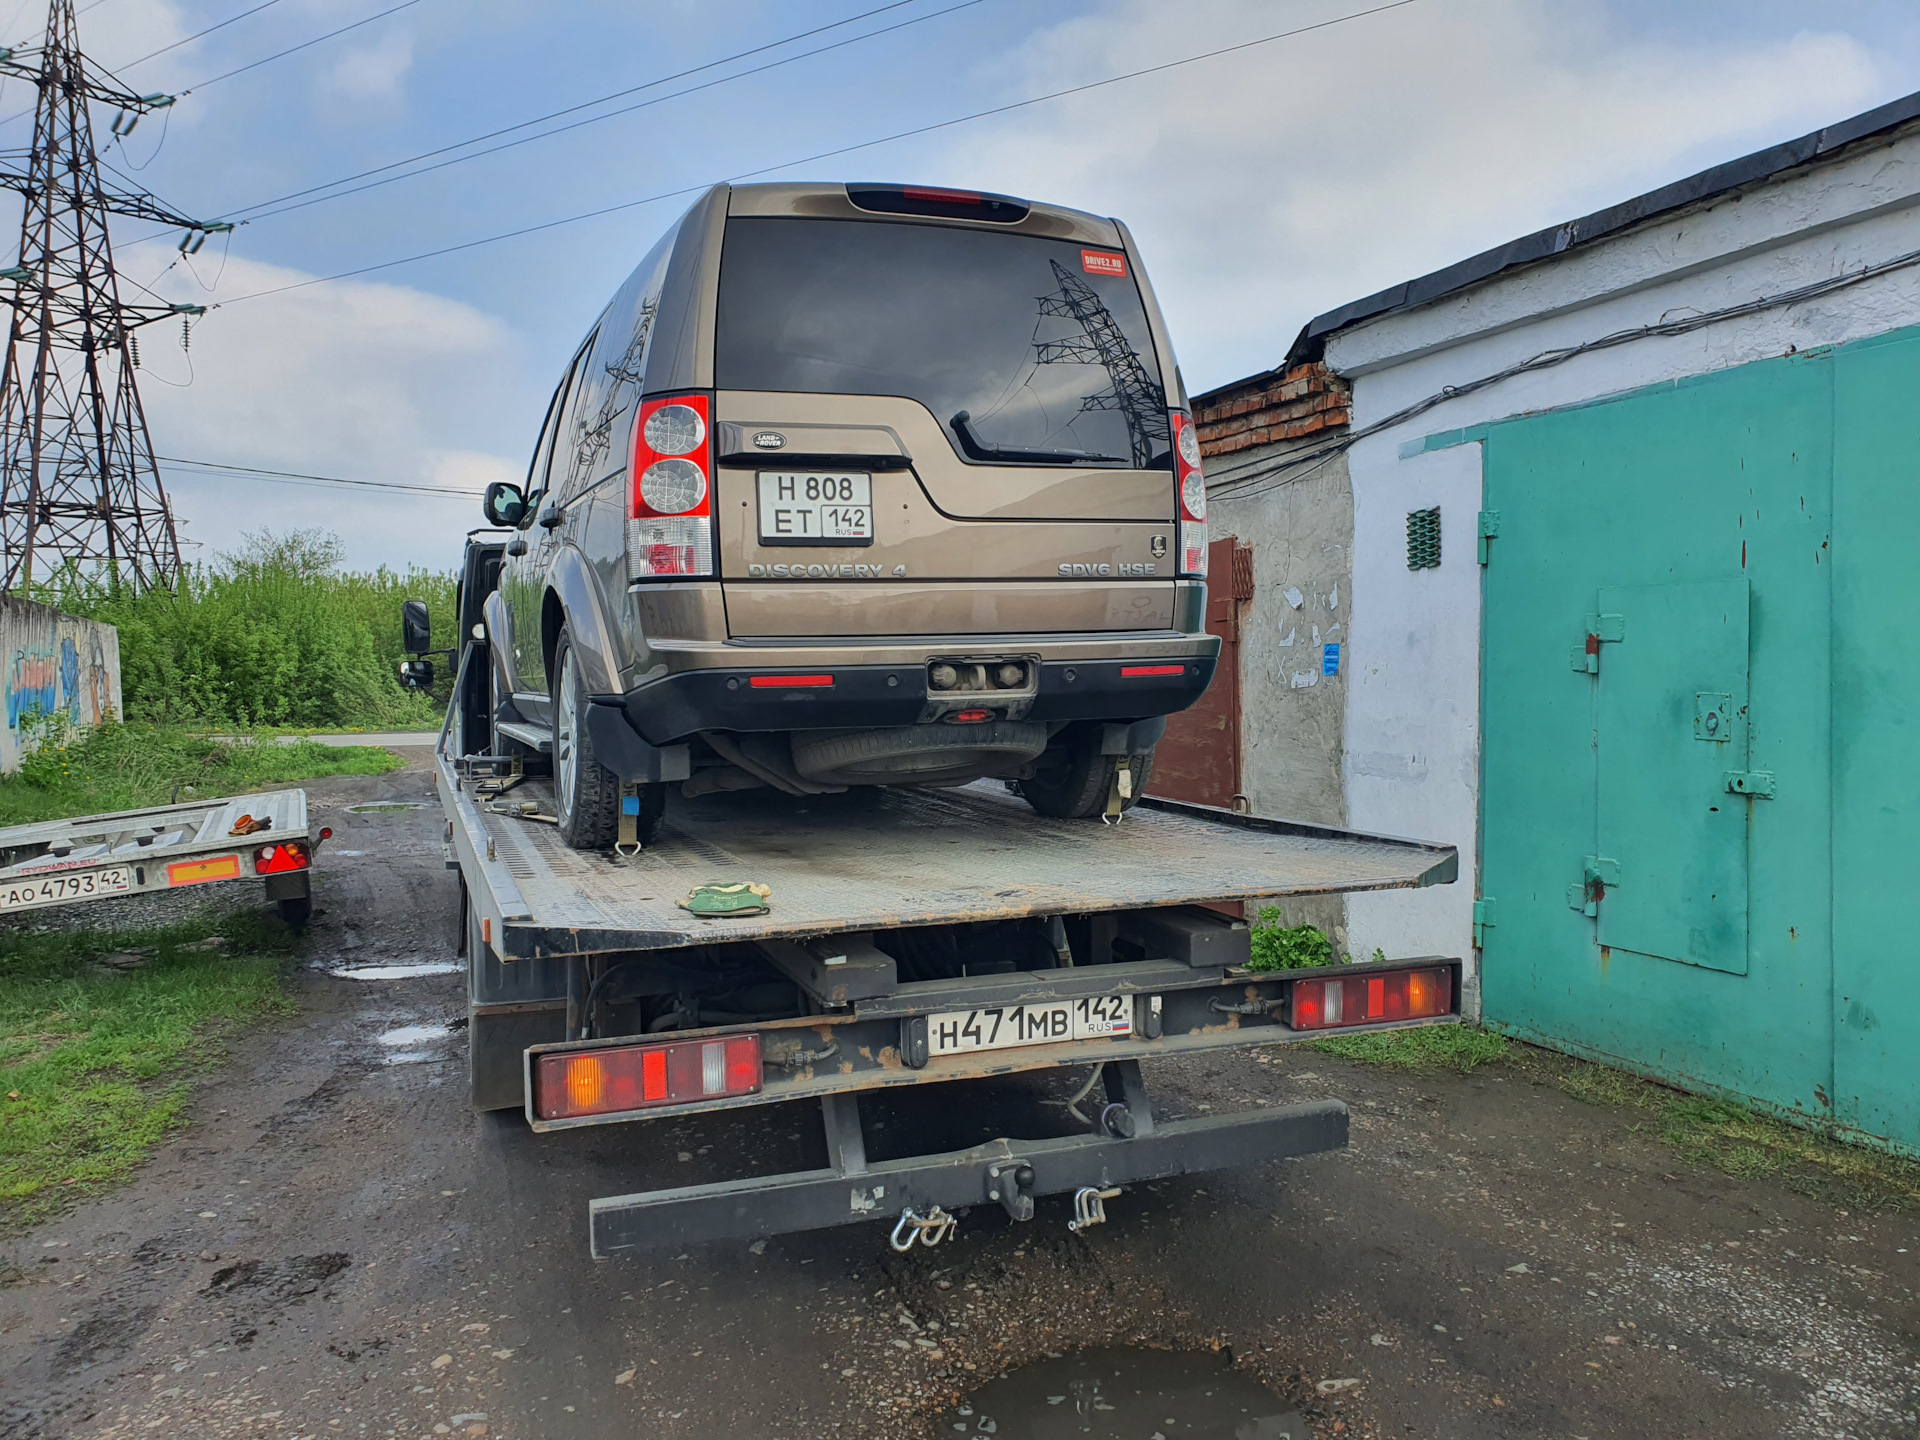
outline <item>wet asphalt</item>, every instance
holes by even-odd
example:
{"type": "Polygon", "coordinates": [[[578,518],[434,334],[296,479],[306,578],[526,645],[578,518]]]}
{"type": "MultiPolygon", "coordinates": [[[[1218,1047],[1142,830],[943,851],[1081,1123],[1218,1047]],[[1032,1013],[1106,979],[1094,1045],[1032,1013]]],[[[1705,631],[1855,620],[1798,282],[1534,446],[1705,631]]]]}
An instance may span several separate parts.
{"type": "MultiPolygon", "coordinates": [[[[1912,1214],[1854,1214],[1778,1187],[1689,1167],[1632,1115],[1584,1105],[1513,1075],[1397,1077],[1283,1045],[1148,1068],[1148,1083],[1170,1115],[1341,1095],[1355,1107],[1349,1152],[1146,1187],[1110,1204],[1108,1226],[1070,1235],[1065,1201],[1043,1201],[1031,1225],[976,1209],[946,1246],[895,1256],[882,1224],[593,1262],[586,1253],[589,1198],[820,1163],[817,1116],[791,1107],[535,1137],[516,1115],[475,1116],[465,1105],[461,975],[451,967],[458,890],[441,862],[437,811],[383,807],[432,797],[420,754],[407,772],[310,785],[317,822],[334,825],[292,1013],[232,1040],[228,1065],[199,1085],[187,1125],[126,1187],[0,1242],[0,1437],[236,1436],[779,1437],[997,1435],[1493,1436],[1910,1437],[1920,1431],[1920,1228],[1912,1214]],[[1181,1387],[1212,1368],[1242,1387],[1223,1414],[1181,1387]],[[1164,1353],[1118,1366],[1097,1399],[1087,1388],[1095,1355],[1114,1346],[1164,1353]]],[[[948,1123],[1042,1125],[1079,1074],[990,1090],[931,1088],[883,1114],[877,1150],[948,1123]]]]}

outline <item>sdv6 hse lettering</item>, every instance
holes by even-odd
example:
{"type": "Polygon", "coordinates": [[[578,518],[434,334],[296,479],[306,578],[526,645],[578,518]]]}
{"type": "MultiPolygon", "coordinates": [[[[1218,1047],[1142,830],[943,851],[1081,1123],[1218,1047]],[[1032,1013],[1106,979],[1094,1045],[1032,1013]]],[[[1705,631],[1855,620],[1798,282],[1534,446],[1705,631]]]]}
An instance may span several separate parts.
{"type": "Polygon", "coordinates": [[[1078,578],[1093,577],[1106,577],[1114,575],[1114,566],[1109,563],[1063,563],[1058,565],[1058,573],[1063,576],[1078,578]]]}
{"type": "MultiPolygon", "coordinates": [[[[878,578],[883,575],[881,565],[861,563],[827,564],[756,564],[749,565],[749,578],[815,578],[856,579],[878,578]]],[[[896,567],[896,574],[905,574],[904,567],[896,567]]]]}

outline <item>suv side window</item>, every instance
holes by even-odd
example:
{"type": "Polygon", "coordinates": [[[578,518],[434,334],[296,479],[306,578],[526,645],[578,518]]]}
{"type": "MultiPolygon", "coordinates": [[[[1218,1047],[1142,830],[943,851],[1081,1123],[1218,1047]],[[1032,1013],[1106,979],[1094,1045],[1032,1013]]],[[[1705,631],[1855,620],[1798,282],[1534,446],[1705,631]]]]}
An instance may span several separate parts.
{"type": "Polygon", "coordinates": [[[583,359],[594,338],[590,337],[575,357],[550,403],[544,427],[530,466],[527,481],[527,506],[518,528],[525,529],[533,523],[548,492],[556,445],[565,427],[566,418],[569,414],[583,359]]]}
{"type": "Polygon", "coordinates": [[[558,493],[569,500],[603,479],[625,470],[629,458],[626,441],[642,384],[662,275],[673,236],[669,234],[640,265],[608,307],[585,360],[572,407],[573,418],[568,431],[571,455],[558,493]]]}

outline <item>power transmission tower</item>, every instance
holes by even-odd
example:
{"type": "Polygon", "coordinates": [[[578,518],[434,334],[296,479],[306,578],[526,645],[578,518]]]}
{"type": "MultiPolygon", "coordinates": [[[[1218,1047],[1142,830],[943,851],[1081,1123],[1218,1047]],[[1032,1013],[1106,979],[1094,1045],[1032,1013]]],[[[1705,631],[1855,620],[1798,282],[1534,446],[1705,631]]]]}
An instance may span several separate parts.
{"type": "Polygon", "coordinates": [[[1093,288],[1056,261],[1049,262],[1060,287],[1054,295],[1039,297],[1040,315],[1070,318],[1080,324],[1082,339],[1036,342],[1037,363],[1077,363],[1103,366],[1109,378],[1109,389],[1083,399],[1081,411],[1120,410],[1126,422],[1135,468],[1147,468],[1154,458],[1156,441],[1162,451],[1172,443],[1164,388],[1155,382],[1117,322],[1093,288]]]}
{"type": "Polygon", "coordinates": [[[0,590],[27,594],[36,578],[64,568],[111,587],[172,587],[181,563],[175,524],[159,474],[135,381],[131,334],[137,327],[175,316],[203,314],[202,305],[126,304],[120,297],[106,225],[108,214],[179,225],[202,242],[210,227],[176,214],[149,195],[103,186],[90,122],[90,102],[119,107],[112,133],[127,134],[142,116],[173,104],[171,95],[138,95],[81,56],[72,0],[51,0],[44,42],[36,49],[0,50],[0,75],[20,79],[38,89],[33,140],[27,151],[0,152],[0,183],[25,199],[18,264],[0,273],[14,288],[0,295],[13,311],[0,383],[0,545],[5,555],[0,590]]]}

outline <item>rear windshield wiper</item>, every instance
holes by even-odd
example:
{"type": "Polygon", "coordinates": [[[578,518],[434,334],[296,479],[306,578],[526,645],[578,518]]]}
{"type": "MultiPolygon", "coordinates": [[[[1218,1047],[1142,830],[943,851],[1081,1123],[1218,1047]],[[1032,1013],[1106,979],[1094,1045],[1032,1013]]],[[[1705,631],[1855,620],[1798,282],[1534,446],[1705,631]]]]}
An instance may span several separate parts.
{"type": "Polygon", "coordinates": [[[962,410],[952,417],[950,424],[968,458],[976,460],[1046,463],[1120,462],[1124,457],[1080,450],[1062,449],[1010,447],[981,441],[972,431],[970,411],[962,410]]]}

